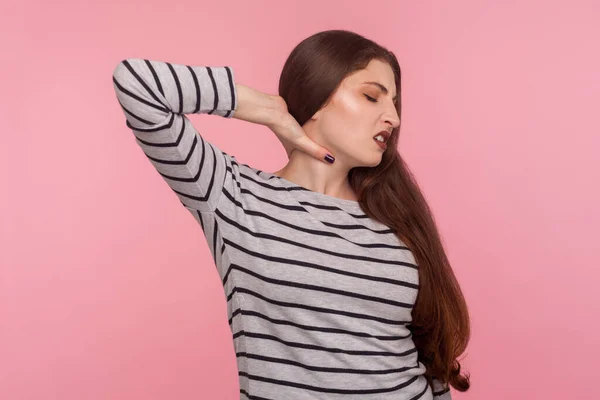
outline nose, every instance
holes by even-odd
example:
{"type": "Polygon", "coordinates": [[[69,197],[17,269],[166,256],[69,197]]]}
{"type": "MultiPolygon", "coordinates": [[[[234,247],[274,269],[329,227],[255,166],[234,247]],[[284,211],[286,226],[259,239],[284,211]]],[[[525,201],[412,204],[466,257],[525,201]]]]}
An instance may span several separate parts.
{"type": "Polygon", "coordinates": [[[386,111],[383,116],[384,118],[384,122],[391,125],[393,129],[398,127],[400,123],[400,120],[395,106],[392,102],[391,104],[387,106],[386,111]]]}

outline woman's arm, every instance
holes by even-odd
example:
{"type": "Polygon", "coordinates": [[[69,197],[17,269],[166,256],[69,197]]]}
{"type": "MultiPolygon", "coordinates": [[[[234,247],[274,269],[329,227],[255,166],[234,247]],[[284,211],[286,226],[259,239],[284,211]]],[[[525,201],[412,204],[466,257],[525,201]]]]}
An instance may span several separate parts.
{"type": "Polygon", "coordinates": [[[193,113],[202,113],[232,118],[237,108],[237,94],[233,71],[230,67],[189,66],[158,61],[130,58],[119,63],[113,73],[113,82],[116,95],[126,117],[126,124],[133,132],[137,142],[155,168],[186,207],[205,212],[214,211],[221,195],[227,171],[227,155],[202,137],[184,114],[193,113]]]}
{"type": "MultiPolygon", "coordinates": [[[[119,63],[113,73],[113,82],[116,95],[126,117],[126,124],[133,132],[138,143],[155,168],[188,209],[204,212],[214,212],[222,195],[227,175],[232,173],[232,157],[202,137],[185,115],[192,113],[216,115],[227,118],[235,118],[267,126],[275,133],[289,155],[294,149],[298,149],[324,162],[328,151],[310,139],[295,119],[288,112],[286,103],[280,96],[266,94],[235,82],[233,71],[230,67],[191,66],[134,58],[130,58],[119,63]]],[[[229,194],[234,197],[236,188],[232,187],[229,194]]]]}

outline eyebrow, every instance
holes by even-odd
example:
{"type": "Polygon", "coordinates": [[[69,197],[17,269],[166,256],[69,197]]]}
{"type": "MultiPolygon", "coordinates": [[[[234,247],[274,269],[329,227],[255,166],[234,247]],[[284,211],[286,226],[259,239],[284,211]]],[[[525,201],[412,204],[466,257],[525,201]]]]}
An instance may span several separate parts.
{"type": "MultiPolygon", "coordinates": [[[[368,84],[377,86],[380,90],[381,89],[384,94],[388,94],[389,92],[387,88],[385,86],[378,82],[374,81],[367,81],[362,83],[367,84],[368,84]]],[[[394,102],[396,100],[398,96],[397,95],[393,97],[394,102]]]]}

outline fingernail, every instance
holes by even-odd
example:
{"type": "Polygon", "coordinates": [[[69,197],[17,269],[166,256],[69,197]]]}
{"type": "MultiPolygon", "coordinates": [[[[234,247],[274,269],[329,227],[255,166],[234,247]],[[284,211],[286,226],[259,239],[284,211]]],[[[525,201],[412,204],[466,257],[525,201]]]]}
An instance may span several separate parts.
{"type": "Polygon", "coordinates": [[[330,163],[332,164],[335,160],[335,159],[332,155],[328,154],[325,156],[325,160],[330,163]]]}

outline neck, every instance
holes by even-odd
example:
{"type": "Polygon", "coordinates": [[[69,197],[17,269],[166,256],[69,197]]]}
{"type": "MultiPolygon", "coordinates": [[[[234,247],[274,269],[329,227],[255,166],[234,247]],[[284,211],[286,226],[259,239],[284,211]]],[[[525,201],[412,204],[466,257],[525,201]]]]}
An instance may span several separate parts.
{"type": "Polygon", "coordinates": [[[337,158],[334,164],[329,165],[299,150],[295,150],[291,153],[289,161],[286,166],[273,174],[313,191],[338,198],[357,201],[357,196],[347,180],[348,176],[349,168],[342,163],[337,158]]]}

